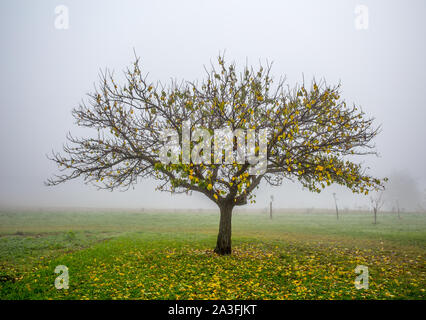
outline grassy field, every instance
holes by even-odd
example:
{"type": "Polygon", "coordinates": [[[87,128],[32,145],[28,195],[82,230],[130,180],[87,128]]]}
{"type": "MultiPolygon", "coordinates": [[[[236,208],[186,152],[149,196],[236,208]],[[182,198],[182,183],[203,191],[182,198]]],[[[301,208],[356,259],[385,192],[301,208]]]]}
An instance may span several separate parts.
{"type": "Polygon", "coordinates": [[[426,214],[404,213],[402,219],[391,213],[380,214],[377,225],[372,224],[372,213],[344,212],[338,221],[332,212],[296,213],[277,213],[271,221],[265,213],[236,213],[233,219],[233,256],[220,257],[213,253],[218,227],[218,214],[211,212],[192,213],[132,212],[66,212],[44,211],[36,212],[0,211],[0,299],[425,299],[426,275],[425,255],[426,241],[426,214]],[[69,290],[57,290],[53,284],[57,276],[54,272],[56,265],[66,265],[69,270],[69,290]],[[366,265],[369,271],[369,289],[357,290],[354,285],[356,274],[354,270],[357,265],[366,265]]]}

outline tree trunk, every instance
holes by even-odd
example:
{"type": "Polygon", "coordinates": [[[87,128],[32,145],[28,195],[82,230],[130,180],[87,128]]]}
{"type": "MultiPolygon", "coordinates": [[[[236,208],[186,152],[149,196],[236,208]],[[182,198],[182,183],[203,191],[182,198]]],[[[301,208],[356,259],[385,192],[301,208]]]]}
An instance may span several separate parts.
{"type": "Polygon", "coordinates": [[[219,232],[216,245],[215,252],[220,255],[226,255],[231,254],[231,226],[232,214],[233,206],[227,205],[221,205],[220,208],[220,217],[219,232]]]}
{"type": "Polygon", "coordinates": [[[273,218],[272,213],[272,200],[270,203],[270,219],[272,219],[273,218]]]}
{"type": "Polygon", "coordinates": [[[377,220],[377,209],[374,209],[374,224],[376,224],[377,220]]]}

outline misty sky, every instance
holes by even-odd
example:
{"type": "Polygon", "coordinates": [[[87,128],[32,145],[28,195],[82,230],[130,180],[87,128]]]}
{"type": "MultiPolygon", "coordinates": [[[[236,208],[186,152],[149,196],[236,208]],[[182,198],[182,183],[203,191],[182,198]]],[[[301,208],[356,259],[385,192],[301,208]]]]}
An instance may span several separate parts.
{"type": "MultiPolygon", "coordinates": [[[[60,150],[67,132],[79,133],[70,112],[92,89],[100,69],[108,67],[120,73],[133,60],[133,48],[141,58],[143,71],[150,73],[150,80],[166,82],[171,78],[190,80],[201,79],[204,74],[203,67],[225,50],[227,59],[243,66],[246,61],[257,66],[259,59],[273,61],[273,74],[277,78],[285,74],[291,87],[304,77],[307,82],[314,76],[331,84],[341,81],[345,100],[360,105],[369,116],[373,116],[384,129],[375,142],[381,157],[359,158],[370,167],[370,173],[382,178],[399,171],[410,176],[422,191],[426,188],[425,148],[426,144],[426,75],[426,18],[426,0],[392,1],[299,1],[98,1],[33,1],[1,0],[0,5],[0,36],[1,42],[0,63],[0,122],[0,205],[108,207],[163,207],[214,208],[213,204],[202,195],[174,196],[154,190],[156,182],[144,180],[133,190],[126,192],[99,191],[77,180],[54,188],[44,186],[43,182],[58,168],[45,157],[52,149],[60,150]],[[55,8],[64,4],[69,10],[69,29],[55,29],[55,8]],[[356,5],[367,5],[369,12],[368,29],[359,30],[355,28],[356,5]]],[[[275,205],[279,207],[333,207],[332,192],[336,192],[342,206],[352,207],[368,203],[368,197],[354,195],[339,187],[328,187],[319,195],[303,191],[298,184],[288,183],[279,188],[271,188],[263,184],[258,192],[256,207],[266,207],[270,194],[275,195],[275,205]]]]}

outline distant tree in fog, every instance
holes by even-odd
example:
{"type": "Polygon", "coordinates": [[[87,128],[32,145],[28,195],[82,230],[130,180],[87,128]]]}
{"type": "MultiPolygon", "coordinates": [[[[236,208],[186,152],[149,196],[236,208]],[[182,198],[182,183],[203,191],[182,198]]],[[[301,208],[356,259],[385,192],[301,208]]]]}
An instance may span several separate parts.
{"type": "Polygon", "coordinates": [[[338,221],[339,218],[339,213],[338,209],[337,200],[336,193],[331,194],[333,195],[335,205],[336,213],[336,217],[338,221]]]}
{"type": "Polygon", "coordinates": [[[383,194],[382,192],[372,195],[370,198],[371,203],[374,215],[374,224],[377,224],[377,214],[379,211],[383,206],[384,205],[383,194]]]}
{"type": "Polygon", "coordinates": [[[274,198],[274,197],[272,194],[270,197],[270,219],[271,219],[273,218],[272,205],[274,198]]]}
{"type": "Polygon", "coordinates": [[[386,199],[390,206],[395,205],[397,210],[402,211],[402,209],[408,211],[412,211],[417,210],[421,207],[422,203],[422,194],[418,187],[418,185],[416,181],[409,173],[400,171],[399,172],[395,172],[388,177],[388,181],[386,185],[386,189],[384,193],[384,198],[386,199]]]}

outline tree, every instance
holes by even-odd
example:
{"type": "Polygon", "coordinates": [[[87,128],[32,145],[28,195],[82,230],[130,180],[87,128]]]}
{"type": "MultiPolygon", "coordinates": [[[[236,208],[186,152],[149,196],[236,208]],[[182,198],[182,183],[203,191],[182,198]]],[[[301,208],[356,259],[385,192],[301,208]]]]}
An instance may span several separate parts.
{"type": "Polygon", "coordinates": [[[405,209],[411,211],[416,211],[421,208],[422,198],[422,193],[418,183],[415,178],[413,178],[409,172],[403,171],[395,171],[390,174],[388,183],[386,185],[386,190],[383,195],[385,200],[389,204],[397,202],[397,209],[405,209]]]}
{"type": "Polygon", "coordinates": [[[346,186],[354,192],[365,193],[382,187],[382,181],[367,174],[361,165],[349,160],[347,156],[376,154],[371,141],[380,132],[357,106],[349,107],[340,97],[340,85],[330,86],[324,81],[317,82],[313,80],[310,89],[303,84],[290,89],[282,78],[275,83],[271,75],[271,64],[256,68],[246,66],[237,74],[235,63],[226,64],[222,56],[218,56],[218,64],[206,69],[206,79],[200,83],[171,81],[170,85],[149,82],[140,67],[139,57],[124,71],[125,81],[121,86],[110,71],[101,72],[99,84],[72,113],[79,126],[93,129],[96,134],[92,137],[77,138],[68,133],[62,154],[54,151],[47,157],[58,164],[60,172],[47,180],[47,185],[56,185],[81,176],[86,183],[112,190],[117,188],[126,189],[132,186],[141,178],[151,177],[160,181],[157,189],[172,192],[198,191],[217,204],[220,210],[219,230],[215,252],[222,255],[231,253],[231,225],[233,208],[254,201],[254,192],[262,181],[278,187],[284,179],[298,179],[304,188],[317,192],[334,182],[346,186]],[[224,128],[231,129],[233,146],[228,159],[241,159],[240,147],[252,154],[252,158],[222,163],[222,154],[212,162],[211,142],[194,134],[197,128],[203,128],[212,134],[216,130],[224,128]],[[267,145],[255,145],[255,131],[267,130],[267,145]],[[185,153],[188,148],[197,155],[201,155],[205,161],[201,163],[188,162],[185,153]],[[171,129],[177,136],[169,135],[169,140],[164,140],[164,133],[171,129]],[[188,139],[184,129],[187,124],[193,137],[188,139]],[[182,145],[175,145],[164,154],[171,140],[182,145]],[[173,159],[168,164],[161,160],[161,156],[173,159]],[[239,129],[248,131],[247,136],[241,137],[239,129]],[[253,172],[253,166],[259,165],[261,169],[253,172]],[[177,157],[172,156],[178,150],[177,157]]]}
{"type": "Polygon", "coordinates": [[[375,195],[370,197],[371,204],[373,209],[374,217],[374,224],[377,224],[377,215],[378,211],[382,208],[383,204],[384,206],[383,193],[381,192],[375,195]]]}
{"type": "Polygon", "coordinates": [[[272,205],[273,199],[274,201],[274,197],[272,194],[270,197],[270,217],[271,221],[273,217],[272,205]]]}
{"type": "Polygon", "coordinates": [[[400,207],[399,200],[394,201],[396,202],[396,207],[398,218],[401,219],[400,212],[400,207]]]}
{"type": "Polygon", "coordinates": [[[334,199],[336,212],[336,217],[338,221],[339,218],[339,214],[337,202],[336,193],[334,193],[332,194],[334,199]]]}

